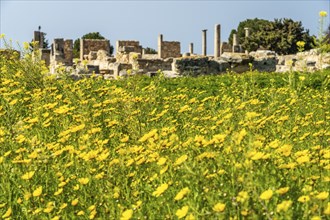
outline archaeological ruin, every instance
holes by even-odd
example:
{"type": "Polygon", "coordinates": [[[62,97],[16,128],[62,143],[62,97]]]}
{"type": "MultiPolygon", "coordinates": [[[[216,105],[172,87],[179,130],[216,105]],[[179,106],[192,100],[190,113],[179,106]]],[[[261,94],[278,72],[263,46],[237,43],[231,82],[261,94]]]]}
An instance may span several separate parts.
{"type": "MultiPolygon", "coordinates": [[[[69,39],[58,38],[54,39],[50,49],[43,48],[44,33],[37,31],[34,32],[34,41],[38,42],[36,49],[40,51],[40,57],[50,69],[50,73],[55,74],[59,67],[65,67],[74,74],[82,76],[93,74],[99,74],[107,78],[116,78],[133,74],[141,74],[154,75],[159,69],[166,75],[171,77],[188,75],[213,74],[217,74],[230,71],[241,73],[250,70],[252,63],[253,69],[260,71],[273,72],[302,71],[312,71],[323,69],[330,68],[330,53],[321,55],[319,51],[313,50],[292,55],[279,56],[275,52],[267,50],[249,51],[245,50],[239,43],[237,35],[233,33],[233,45],[221,41],[221,25],[217,23],[214,27],[214,51],[213,56],[207,56],[207,29],[202,30],[202,54],[194,54],[194,43],[189,43],[189,51],[185,53],[181,53],[181,45],[179,41],[165,41],[162,33],[158,37],[158,49],[157,54],[147,54],[139,41],[133,40],[118,40],[116,43],[116,55],[110,56],[110,40],[106,39],[102,40],[80,39],[80,58],[74,62],[73,55],[73,41],[69,39]]],[[[250,37],[249,28],[245,28],[245,37],[250,37]]]]}

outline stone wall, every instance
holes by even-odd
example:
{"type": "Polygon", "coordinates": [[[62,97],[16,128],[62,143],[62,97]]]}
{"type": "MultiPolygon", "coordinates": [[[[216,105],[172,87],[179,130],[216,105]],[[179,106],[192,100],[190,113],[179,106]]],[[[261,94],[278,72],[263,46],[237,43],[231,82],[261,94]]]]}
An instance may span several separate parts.
{"type": "Polygon", "coordinates": [[[278,61],[276,67],[276,72],[301,71],[304,71],[311,72],[323,69],[330,69],[330,53],[328,53],[322,54],[319,50],[315,49],[312,50],[303,52],[302,52],[292,55],[286,55],[278,56],[277,59],[278,61]]]}
{"type": "Polygon", "coordinates": [[[162,41],[161,46],[161,58],[165,59],[166,58],[176,58],[181,57],[181,49],[180,42],[174,41],[162,41]]]}
{"type": "Polygon", "coordinates": [[[45,65],[48,67],[50,64],[51,50],[49,49],[40,49],[40,59],[45,61],[45,65]]]}
{"type": "Polygon", "coordinates": [[[80,39],[80,60],[85,60],[91,51],[95,51],[96,52],[100,50],[104,50],[108,53],[110,54],[110,41],[105,39],[80,39]]]}
{"type": "Polygon", "coordinates": [[[220,62],[213,60],[212,61],[209,57],[203,56],[192,56],[194,57],[190,57],[180,58],[174,59],[172,66],[172,70],[178,74],[178,75],[189,76],[205,75],[210,74],[217,74],[224,71],[227,66],[223,66],[220,62]]]}
{"type": "Polygon", "coordinates": [[[62,38],[56,38],[51,46],[51,55],[50,62],[56,65],[59,63],[61,63],[67,66],[72,66],[73,64],[73,41],[69,39],[70,40],[65,40],[62,38]]]}
{"type": "Polygon", "coordinates": [[[69,39],[70,40],[65,40],[64,43],[64,56],[65,64],[69,66],[73,65],[73,40],[69,39]]]}
{"type": "Polygon", "coordinates": [[[141,47],[139,41],[120,40],[122,41],[116,41],[116,53],[128,53],[133,52],[142,54],[142,45],[141,47]]]}
{"type": "Polygon", "coordinates": [[[170,70],[172,69],[172,65],[173,59],[169,58],[169,59],[162,60],[164,59],[145,59],[139,58],[141,59],[137,59],[137,64],[139,68],[140,69],[144,72],[143,73],[153,72],[157,72],[159,70],[170,70]]]}
{"type": "Polygon", "coordinates": [[[232,45],[230,45],[230,44],[226,42],[222,42],[221,45],[221,51],[222,53],[227,52],[232,52],[232,45]]]}

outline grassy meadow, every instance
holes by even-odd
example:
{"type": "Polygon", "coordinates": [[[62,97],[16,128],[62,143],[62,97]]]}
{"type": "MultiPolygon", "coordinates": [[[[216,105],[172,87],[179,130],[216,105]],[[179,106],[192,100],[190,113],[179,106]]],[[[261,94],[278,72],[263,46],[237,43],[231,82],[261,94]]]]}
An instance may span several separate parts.
{"type": "Polygon", "coordinates": [[[230,73],[216,76],[187,77],[168,79],[161,75],[151,78],[140,76],[117,80],[103,80],[96,77],[74,81],[64,75],[58,79],[44,74],[48,72],[43,64],[27,54],[21,61],[0,58],[0,217],[6,219],[205,219],[330,219],[329,189],[330,185],[330,71],[311,73],[266,73],[250,72],[243,74],[230,73]]]}

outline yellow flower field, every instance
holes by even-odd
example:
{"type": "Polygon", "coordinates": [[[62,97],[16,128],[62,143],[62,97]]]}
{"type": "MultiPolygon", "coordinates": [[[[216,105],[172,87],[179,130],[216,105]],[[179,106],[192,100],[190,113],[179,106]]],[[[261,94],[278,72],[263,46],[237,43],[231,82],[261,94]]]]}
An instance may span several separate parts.
{"type": "Polygon", "coordinates": [[[165,79],[161,75],[153,78],[138,76],[119,80],[107,81],[95,77],[74,81],[64,75],[57,79],[43,74],[47,71],[42,64],[27,55],[22,61],[0,58],[0,214],[3,219],[314,219],[328,219],[330,214],[329,190],[330,186],[330,72],[277,74],[252,72],[240,75],[229,73],[224,75],[187,78],[165,79]]]}

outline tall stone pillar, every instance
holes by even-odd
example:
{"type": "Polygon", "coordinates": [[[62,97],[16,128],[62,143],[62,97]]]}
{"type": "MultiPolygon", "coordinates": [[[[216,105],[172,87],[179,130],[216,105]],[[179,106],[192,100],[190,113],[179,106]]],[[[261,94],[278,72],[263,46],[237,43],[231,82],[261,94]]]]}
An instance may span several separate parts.
{"type": "Polygon", "coordinates": [[[250,28],[244,28],[245,32],[245,36],[246,38],[249,37],[249,32],[250,28]]]}
{"type": "Polygon", "coordinates": [[[220,26],[221,28],[220,24],[216,24],[215,26],[214,33],[214,58],[218,58],[219,57],[221,53],[220,52],[220,37],[221,39],[220,34],[221,34],[220,31],[220,26]]]}
{"type": "Polygon", "coordinates": [[[205,56],[207,55],[207,34],[206,36],[207,29],[203,30],[202,31],[202,55],[205,56]]]}
{"type": "Polygon", "coordinates": [[[240,49],[238,39],[237,34],[233,34],[233,42],[232,51],[233,53],[238,52],[240,52],[240,49]]]}
{"type": "Polygon", "coordinates": [[[83,61],[84,59],[84,49],[83,51],[84,47],[84,39],[80,38],[80,60],[83,61]]]}
{"type": "MultiPolygon", "coordinates": [[[[250,28],[244,28],[245,32],[245,38],[248,39],[250,34],[249,32],[250,28]]],[[[245,50],[245,54],[248,54],[249,53],[248,50],[245,50]]]]}
{"type": "Polygon", "coordinates": [[[43,47],[44,37],[44,33],[39,31],[34,31],[34,41],[39,43],[37,44],[35,49],[42,49],[43,47]]]}
{"type": "Polygon", "coordinates": [[[192,56],[193,52],[193,43],[190,43],[189,46],[189,52],[192,56]]]}
{"type": "Polygon", "coordinates": [[[158,57],[161,58],[162,58],[162,48],[163,36],[161,33],[158,37],[158,57]]]}

